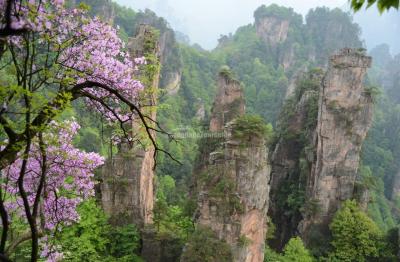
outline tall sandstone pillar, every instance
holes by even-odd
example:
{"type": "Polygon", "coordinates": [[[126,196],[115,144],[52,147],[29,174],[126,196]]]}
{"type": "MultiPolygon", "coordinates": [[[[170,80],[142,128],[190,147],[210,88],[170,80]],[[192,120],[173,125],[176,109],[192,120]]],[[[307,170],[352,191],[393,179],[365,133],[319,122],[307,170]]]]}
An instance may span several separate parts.
{"type": "Polygon", "coordinates": [[[284,106],[278,123],[279,137],[271,158],[271,186],[269,215],[276,226],[275,237],[269,243],[273,248],[281,250],[292,237],[298,235],[310,246],[317,246],[324,245],[323,237],[329,235],[328,226],[334,214],[344,200],[355,198],[365,203],[368,194],[360,188],[355,186],[359,167],[361,147],[372,122],[373,101],[370,92],[363,85],[366,72],[371,63],[371,58],[366,56],[361,49],[341,49],[337,54],[330,57],[329,67],[325,73],[322,69],[312,69],[297,80],[296,88],[284,106]]]}
{"type": "MultiPolygon", "coordinates": [[[[110,217],[110,222],[115,225],[137,224],[140,227],[153,223],[154,185],[154,149],[146,135],[142,125],[138,120],[132,123],[132,133],[141,140],[141,145],[134,142],[132,146],[126,142],[122,142],[119,146],[119,152],[106,162],[102,170],[102,181],[101,185],[102,205],[105,211],[110,217]]],[[[159,60],[159,50],[155,32],[150,26],[140,25],[137,34],[135,38],[131,38],[128,44],[128,49],[132,58],[145,56],[152,58],[147,60],[147,64],[154,64],[156,69],[151,71],[144,69],[140,72],[140,77],[145,86],[145,90],[140,95],[140,104],[145,104],[146,108],[141,109],[144,114],[154,120],[156,120],[156,93],[158,86],[160,70],[158,62],[159,60]]],[[[154,125],[149,119],[148,124],[154,125]]],[[[152,133],[153,138],[156,136],[152,133]]]]}
{"type": "Polygon", "coordinates": [[[315,132],[316,138],[315,145],[316,159],[311,168],[311,172],[306,190],[307,198],[312,200],[318,207],[314,213],[304,218],[299,227],[301,234],[307,239],[310,229],[314,226],[320,226],[319,230],[323,232],[328,229],[328,225],[342,201],[353,198],[355,182],[360,162],[360,153],[363,142],[372,123],[373,103],[371,95],[364,87],[364,77],[371,64],[371,57],[365,56],[362,50],[345,48],[330,58],[329,67],[322,84],[322,88],[320,92],[317,127],[315,132]]]}
{"type": "MultiPolygon", "coordinates": [[[[217,238],[227,243],[232,253],[232,261],[239,262],[262,262],[264,255],[264,245],[266,233],[266,220],[267,216],[269,187],[268,185],[270,169],[268,163],[268,155],[264,137],[250,136],[245,139],[238,138],[233,135],[235,128],[235,120],[239,117],[244,115],[245,107],[243,92],[239,82],[233,78],[228,71],[221,71],[218,78],[218,89],[217,96],[214,102],[209,129],[214,138],[207,138],[208,142],[203,143],[203,151],[200,167],[195,171],[196,189],[198,194],[197,203],[196,228],[210,228],[215,234],[217,238]]],[[[220,258],[214,261],[227,261],[220,258]]]]}

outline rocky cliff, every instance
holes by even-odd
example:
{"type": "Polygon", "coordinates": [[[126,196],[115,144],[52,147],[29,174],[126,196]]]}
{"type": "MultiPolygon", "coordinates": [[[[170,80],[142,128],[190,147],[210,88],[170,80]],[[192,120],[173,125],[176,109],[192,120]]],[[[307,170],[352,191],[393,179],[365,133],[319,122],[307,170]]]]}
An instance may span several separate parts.
{"type": "Polygon", "coordinates": [[[254,13],[255,23],[255,30],[258,37],[263,40],[263,41],[267,47],[269,55],[273,57],[276,63],[276,66],[281,66],[287,72],[295,63],[299,56],[294,45],[299,39],[292,33],[301,30],[302,24],[302,17],[298,15],[290,8],[284,8],[274,4],[273,4],[268,7],[264,6],[259,7],[254,13]]]}
{"type": "Polygon", "coordinates": [[[359,26],[354,23],[352,16],[344,12],[337,8],[331,10],[326,7],[318,7],[314,9],[311,9],[305,18],[306,22],[306,28],[308,37],[312,40],[312,47],[310,51],[311,57],[313,57],[316,65],[320,66],[327,67],[329,62],[328,57],[337,50],[344,48],[360,48],[364,46],[360,38],[361,30],[359,26]]]}
{"type": "Polygon", "coordinates": [[[278,249],[282,247],[291,236],[300,234],[305,242],[321,241],[314,238],[319,234],[326,235],[327,227],[335,211],[339,208],[342,201],[353,198],[355,193],[355,184],[359,167],[361,147],[372,121],[372,106],[373,102],[369,91],[363,85],[365,73],[371,64],[371,58],[364,55],[363,50],[346,48],[331,56],[328,70],[323,77],[320,70],[314,71],[298,83],[293,95],[287,100],[281,116],[280,138],[276,146],[272,157],[271,204],[270,214],[277,226],[277,238],[272,244],[278,249]]]}
{"type": "Polygon", "coordinates": [[[160,62],[162,66],[159,84],[159,88],[166,89],[169,94],[172,95],[176,94],[180,87],[181,82],[182,72],[183,65],[181,57],[180,49],[176,40],[175,33],[170,27],[167,21],[163,17],[158,17],[156,13],[148,9],[144,10],[146,11],[140,12],[136,15],[135,27],[138,28],[141,24],[149,25],[157,29],[159,34],[159,42],[160,62]]]}
{"type": "Polygon", "coordinates": [[[364,87],[363,83],[366,72],[371,65],[371,57],[365,56],[362,50],[345,48],[330,58],[329,67],[322,84],[320,95],[315,147],[316,153],[316,160],[311,167],[311,174],[307,184],[307,197],[315,202],[318,206],[318,211],[303,220],[300,226],[300,232],[307,235],[311,225],[321,224],[326,227],[333,215],[339,207],[342,201],[353,197],[355,182],[360,162],[360,155],[362,144],[372,123],[373,103],[371,95],[364,87]]]}
{"type": "MultiPolygon", "coordinates": [[[[245,112],[243,94],[238,81],[234,79],[225,72],[221,72],[218,80],[219,90],[215,100],[210,123],[210,131],[217,138],[208,138],[206,143],[203,143],[203,150],[202,161],[195,174],[196,184],[196,189],[198,193],[197,202],[196,228],[210,228],[215,234],[218,239],[228,244],[232,254],[232,261],[243,262],[259,262],[263,261],[266,230],[266,214],[268,206],[269,185],[268,187],[269,175],[268,154],[264,138],[256,133],[245,134],[241,131],[240,120],[245,112]],[[225,134],[222,138],[219,134],[225,134]]],[[[188,252],[192,250],[189,243],[188,252]]],[[[183,261],[188,256],[184,254],[183,261]]]]}
{"type": "Polygon", "coordinates": [[[111,0],[71,0],[67,2],[69,5],[77,7],[82,3],[90,6],[89,14],[93,16],[97,16],[109,23],[114,24],[115,14],[114,6],[111,0]]]}
{"type": "Polygon", "coordinates": [[[359,26],[353,23],[351,16],[337,9],[331,10],[327,8],[316,8],[309,11],[305,18],[305,24],[302,16],[294,12],[292,8],[286,8],[273,4],[269,6],[261,6],[254,12],[255,22],[254,26],[257,35],[264,43],[268,51],[268,56],[272,58],[275,62],[275,67],[282,67],[289,79],[295,79],[295,75],[306,71],[302,67],[311,65],[326,68],[328,64],[328,57],[336,50],[346,47],[356,48],[364,46],[359,38],[360,32],[359,26]]]}
{"type": "Polygon", "coordinates": [[[305,190],[310,171],[310,167],[315,158],[315,153],[313,149],[314,134],[317,121],[318,105],[320,87],[324,72],[319,69],[304,73],[298,77],[296,84],[296,88],[286,102],[281,113],[277,129],[279,137],[271,158],[271,164],[272,166],[270,188],[271,186],[269,215],[276,226],[275,239],[272,239],[269,244],[276,249],[281,249],[291,237],[297,234],[297,227],[303,216],[302,214],[307,205],[305,194],[305,190]]]}
{"type": "MultiPolygon", "coordinates": [[[[145,139],[143,137],[141,145],[122,142],[119,146],[119,153],[107,161],[102,170],[102,181],[101,185],[102,205],[105,211],[110,217],[110,222],[117,225],[126,224],[136,224],[140,226],[152,223],[154,198],[154,169],[154,148],[144,143],[145,139]]],[[[148,64],[155,66],[156,70],[149,71],[146,68],[141,71],[141,78],[146,87],[141,95],[142,103],[148,105],[142,112],[152,119],[156,121],[156,112],[154,107],[156,103],[155,89],[158,87],[159,71],[158,61],[159,51],[154,30],[148,26],[143,25],[138,28],[137,36],[129,40],[128,49],[132,57],[139,57],[144,56],[153,58],[147,60],[148,64]]],[[[140,122],[132,122],[132,132],[139,135],[143,133],[143,128],[140,122]]]]}
{"type": "Polygon", "coordinates": [[[231,74],[228,68],[223,68],[220,73],[218,79],[218,89],[216,97],[214,101],[213,106],[209,129],[212,132],[222,131],[227,123],[231,121],[235,118],[239,116],[244,115],[245,111],[245,107],[244,96],[242,88],[240,84],[231,74]]]}
{"type": "Polygon", "coordinates": [[[255,24],[256,28],[257,35],[264,40],[265,43],[273,47],[275,47],[280,43],[284,42],[287,38],[288,33],[289,29],[289,21],[278,17],[272,16],[267,16],[256,20],[255,24]]]}

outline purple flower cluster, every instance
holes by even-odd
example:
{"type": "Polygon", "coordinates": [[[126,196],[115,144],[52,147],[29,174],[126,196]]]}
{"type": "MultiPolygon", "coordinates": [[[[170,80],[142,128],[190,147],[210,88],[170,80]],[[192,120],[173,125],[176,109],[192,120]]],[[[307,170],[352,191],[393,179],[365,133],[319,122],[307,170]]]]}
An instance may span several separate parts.
{"type": "MultiPolygon", "coordinates": [[[[50,13],[57,11],[62,10],[64,6],[64,0],[43,0],[39,1],[31,0],[16,0],[14,1],[0,0],[0,21],[3,21],[7,4],[11,2],[12,5],[11,10],[12,10],[11,17],[11,27],[14,29],[25,29],[37,31],[41,31],[44,29],[50,29],[51,25],[51,18],[50,13]]],[[[0,23],[0,29],[2,29],[6,26],[5,23],[0,23]]]]}
{"type": "MultiPolygon", "coordinates": [[[[24,187],[27,194],[30,205],[33,206],[40,179],[44,174],[45,178],[44,190],[42,191],[40,209],[40,216],[44,221],[44,225],[42,225],[47,232],[51,232],[62,226],[69,225],[79,220],[79,216],[76,210],[79,203],[88,198],[94,195],[94,182],[93,178],[95,169],[104,163],[104,158],[95,153],[87,153],[76,148],[72,144],[73,138],[78,132],[79,126],[74,120],[61,123],[52,122],[49,131],[43,136],[46,144],[46,171],[43,175],[42,168],[42,154],[37,140],[35,140],[28,158],[26,172],[24,178],[24,187]]],[[[19,159],[3,171],[7,179],[5,190],[12,196],[7,205],[9,212],[14,212],[19,214],[24,212],[23,203],[19,196],[19,192],[17,183],[20,173],[22,162],[22,158],[19,159]]]]}
{"type": "MultiPolygon", "coordinates": [[[[36,49],[54,53],[55,58],[50,68],[48,64],[43,65],[43,60],[48,60],[38,55],[37,60],[32,62],[36,72],[46,74],[53,73],[56,77],[50,80],[55,84],[72,86],[87,81],[91,81],[109,86],[110,90],[99,87],[88,88],[84,90],[92,97],[87,99],[88,106],[102,113],[108,120],[125,122],[132,119],[132,112],[129,108],[121,106],[120,99],[116,96],[115,92],[135,104],[138,92],[143,89],[143,84],[134,77],[139,65],[146,64],[145,57],[131,58],[125,50],[124,42],[118,37],[117,30],[97,17],[93,18],[88,17],[85,10],[64,8],[63,1],[49,0],[36,1],[32,0],[27,1],[17,0],[15,2],[17,12],[12,15],[13,25],[16,29],[25,28],[38,35],[35,45],[36,49]]],[[[13,36],[8,38],[10,44],[17,50],[22,62],[31,43],[22,36],[13,36]]],[[[0,12],[4,14],[5,0],[0,0],[0,12]]],[[[5,26],[0,15],[0,28],[5,26]]]]}

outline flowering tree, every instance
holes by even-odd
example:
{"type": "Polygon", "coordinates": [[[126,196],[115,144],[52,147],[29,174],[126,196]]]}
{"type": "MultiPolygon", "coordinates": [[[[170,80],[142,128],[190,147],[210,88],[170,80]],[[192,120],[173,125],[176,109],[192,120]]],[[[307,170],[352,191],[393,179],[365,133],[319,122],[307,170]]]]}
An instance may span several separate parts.
{"type": "MultiPolygon", "coordinates": [[[[79,221],[79,216],[76,210],[77,205],[94,194],[93,171],[105,161],[101,156],[95,153],[87,153],[75,148],[72,143],[73,138],[77,133],[79,126],[75,121],[66,121],[62,123],[51,122],[48,131],[32,141],[31,150],[28,158],[19,158],[11,165],[3,170],[5,182],[3,186],[7,198],[5,204],[10,217],[23,217],[24,211],[24,201],[20,196],[18,185],[22,167],[25,166],[24,181],[24,190],[33,216],[38,216],[40,223],[37,234],[43,237],[45,247],[42,254],[50,260],[56,259],[60,254],[54,251],[48,241],[53,232],[63,226],[79,221]]],[[[9,252],[23,241],[28,240],[32,233],[28,232],[13,242],[8,248],[9,252]]]]}
{"type": "MultiPolygon", "coordinates": [[[[46,177],[46,167],[44,160],[35,162],[31,161],[41,150],[41,156],[46,155],[47,146],[44,137],[50,124],[71,102],[80,98],[84,100],[89,109],[100,112],[102,116],[111,122],[118,123],[128,141],[134,141],[131,133],[125,130],[125,124],[136,118],[141,122],[156,153],[163,150],[158,147],[152,135],[154,131],[162,132],[152,118],[142,113],[138,98],[138,92],[144,88],[141,82],[135,79],[136,69],[145,62],[145,58],[131,58],[124,50],[124,43],[118,38],[116,29],[97,18],[90,18],[86,16],[84,8],[76,9],[66,9],[62,0],[0,0],[0,78],[4,75],[8,76],[7,81],[0,81],[0,125],[2,129],[0,138],[3,142],[0,151],[1,184],[5,184],[5,170],[14,175],[10,179],[18,184],[14,190],[19,196],[18,204],[23,206],[24,215],[30,227],[32,242],[31,261],[37,261],[39,232],[37,222],[39,211],[39,203],[32,205],[32,201],[41,202],[43,186],[30,187],[32,176],[30,165],[42,163],[40,177],[46,177]],[[33,187],[38,198],[31,199],[33,187]]],[[[2,221],[2,228],[0,246],[0,258],[7,260],[5,254],[9,225],[9,212],[10,206],[6,204],[4,191],[0,198],[0,214],[2,221]]],[[[46,229],[56,225],[48,214],[46,229]]],[[[58,203],[54,191],[47,196],[54,203],[58,203]]],[[[13,188],[0,188],[8,193],[13,188]]]]}

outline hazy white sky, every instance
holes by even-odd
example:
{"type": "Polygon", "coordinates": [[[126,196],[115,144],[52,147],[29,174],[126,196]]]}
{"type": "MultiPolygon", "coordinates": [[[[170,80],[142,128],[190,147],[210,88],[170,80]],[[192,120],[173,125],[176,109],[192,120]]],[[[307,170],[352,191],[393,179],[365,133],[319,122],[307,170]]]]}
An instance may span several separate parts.
{"type": "Polygon", "coordinates": [[[138,9],[143,9],[147,8],[151,9],[161,16],[166,17],[174,29],[181,31],[189,36],[192,42],[201,44],[204,48],[211,48],[215,46],[220,35],[235,31],[238,27],[253,22],[253,13],[257,7],[263,4],[267,5],[274,3],[285,6],[292,7],[299,13],[306,14],[309,9],[318,6],[340,7],[346,4],[348,0],[277,0],[273,1],[259,0],[116,0],[118,3],[138,9]]]}
{"type": "MultiPolygon", "coordinates": [[[[348,10],[348,0],[114,0],[117,2],[126,6],[133,7],[135,10],[148,8],[154,11],[160,16],[166,18],[173,28],[184,33],[190,37],[192,43],[198,43],[206,49],[211,49],[216,46],[218,37],[223,34],[233,33],[239,27],[253,22],[253,13],[257,7],[263,4],[267,5],[274,3],[292,8],[297,12],[305,15],[309,9],[319,6],[326,6],[331,8],[338,7],[348,10]]],[[[371,10],[367,12],[363,11],[355,16],[355,21],[361,23],[367,43],[370,47],[385,41],[390,43],[395,49],[399,40],[400,28],[400,15],[394,12],[390,15],[378,16],[376,11],[371,10]]],[[[400,47],[395,51],[400,50],[400,47]]]]}

